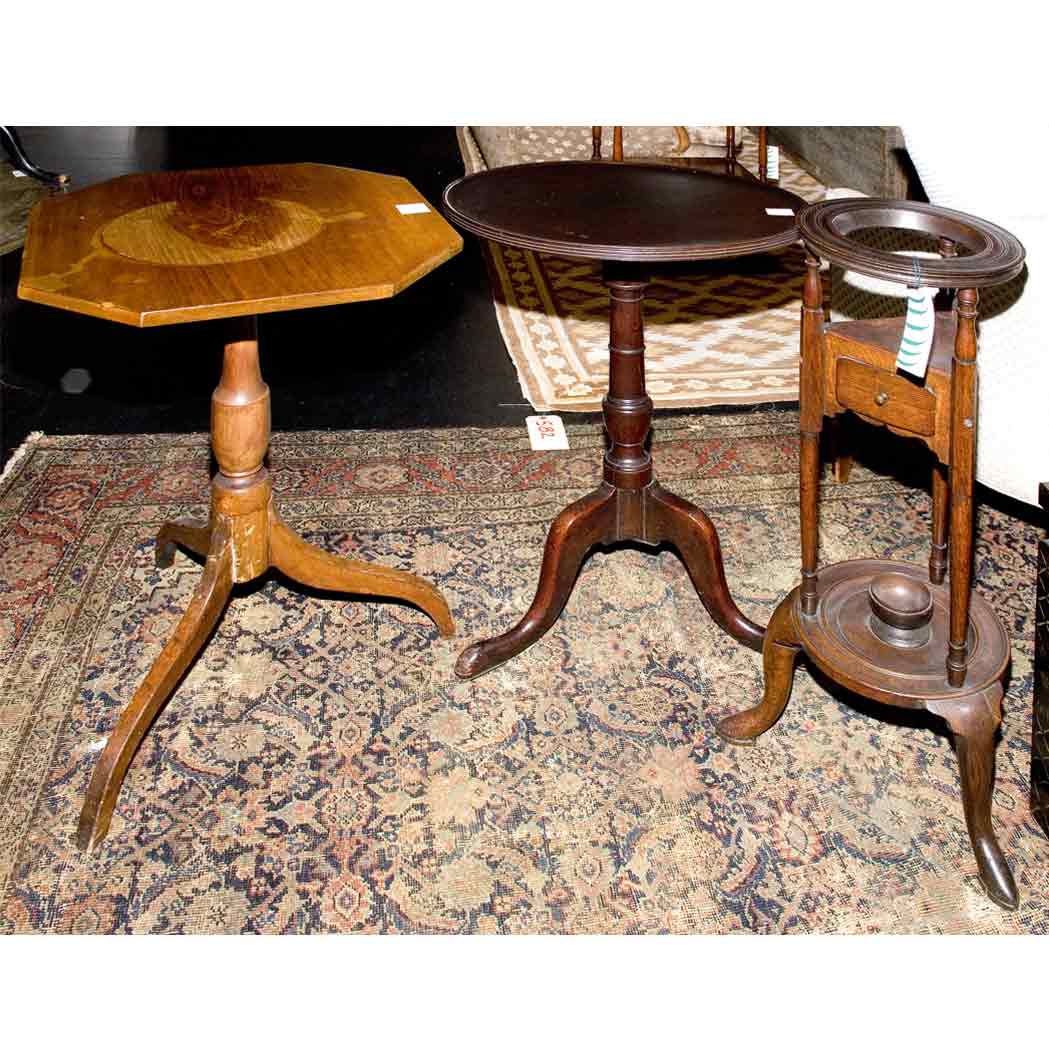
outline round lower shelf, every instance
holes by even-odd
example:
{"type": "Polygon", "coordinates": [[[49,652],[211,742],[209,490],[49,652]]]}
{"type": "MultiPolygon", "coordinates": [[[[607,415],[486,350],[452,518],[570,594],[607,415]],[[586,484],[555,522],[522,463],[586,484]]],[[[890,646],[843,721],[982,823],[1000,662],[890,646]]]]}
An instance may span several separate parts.
{"type": "Polygon", "coordinates": [[[893,705],[922,707],[929,701],[959,698],[984,688],[1002,677],[1010,657],[1009,638],[988,602],[975,593],[971,596],[968,640],[969,660],[965,684],[955,688],[947,682],[946,665],[950,601],[949,586],[930,584],[924,567],[885,560],[866,559],[839,563],[819,569],[817,611],[812,615],[804,615],[796,601],[793,613],[799,637],[810,660],[834,680],[867,697],[893,705]],[[926,641],[908,646],[891,644],[875,631],[869,590],[872,579],[889,573],[910,577],[926,586],[932,598],[932,613],[926,641]]]}

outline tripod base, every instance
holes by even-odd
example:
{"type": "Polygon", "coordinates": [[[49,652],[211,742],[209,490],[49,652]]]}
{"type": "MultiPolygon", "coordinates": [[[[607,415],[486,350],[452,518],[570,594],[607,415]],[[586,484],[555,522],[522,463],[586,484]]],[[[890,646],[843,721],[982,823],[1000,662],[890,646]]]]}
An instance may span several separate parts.
{"type": "Polygon", "coordinates": [[[778,720],[789,699],[796,660],[803,654],[832,680],[872,700],[894,706],[928,710],[946,721],[954,734],[960,768],[964,811],[980,880],[990,899],[1005,909],[1016,909],[1019,899],[1014,880],[992,828],[990,802],[993,790],[995,733],[1002,719],[1003,679],[1011,657],[1007,634],[988,603],[976,594],[971,596],[966,683],[959,688],[948,684],[944,659],[949,628],[950,593],[945,586],[928,585],[932,608],[927,640],[917,645],[889,643],[872,626],[871,585],[891,574],[917,582],[927,580],[925,568],[880,560],[859,560],[820,568],[817,611],[811,616],[802,613],[799,587],[777,607],[768,628],[763,648],[765,692],[758,706],[723,719],[717,730],[730,743],[750,744],[778,720]]]}

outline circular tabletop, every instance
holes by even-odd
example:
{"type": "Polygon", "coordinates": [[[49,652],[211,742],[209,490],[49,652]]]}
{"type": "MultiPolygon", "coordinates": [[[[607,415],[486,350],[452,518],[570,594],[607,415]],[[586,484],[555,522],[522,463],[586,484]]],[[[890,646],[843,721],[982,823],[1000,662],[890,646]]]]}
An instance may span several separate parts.
{"type": "Polygon", "coordinates": [[[507,166],[467,176],[447,186],[443,196],[445,215],[455,224],[482,237],[505,244],[563,256],[614,261],[687,261],[747,255],[789,245],[798,239],[795,216],[805,202],[792,193],[748,179],[652,164],[567,161],[507,166]]]}

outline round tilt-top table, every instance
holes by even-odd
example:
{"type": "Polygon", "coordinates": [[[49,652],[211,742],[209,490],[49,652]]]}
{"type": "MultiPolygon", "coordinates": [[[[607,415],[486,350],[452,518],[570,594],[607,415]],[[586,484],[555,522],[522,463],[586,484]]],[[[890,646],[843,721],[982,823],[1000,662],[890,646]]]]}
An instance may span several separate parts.
{"type": "Polygon", "coordinates": [[[127,769],[147,730],[220,619],[235,583],[252,581],[272,567],[299,583],[324,590],[400,598],[424,610],[445,637],[455,633],[447,602],[431,584],[404,571],[336,557],[305,542],[283,522],[273,501],[271,480],[264,462],[270,439],[270,394],[261,376],[255,316],[261,313],[390,297],[461,250],[462,240],[404,178],[317,164],[296,164],[131,175],[40,203],[31,216],[18,294],[29,300],[141,327],[228,317],[222,376],[211,400],[211,439],[218,470],[212,481],[209,523],[181,521],[163,525],[155,542],[158,567],[171,566],[176,545],[206,557],[204,572],[185,614],[109,736],[92,776],[80,819],[78,845],[92,849],[105,837],[127,769]]]}
{"type": "Polygon", "coordinates": [[[569,597],[583,559],[593,546],[631,540],[654,546],[665,542],[675,546],[707,611],[725,631],[752,649],[761,650],[764,630],[741,613],[728,590],[717,532],[706,513],[663,488],[654,479],[649,442],[652,406],[645,384],[642,302],[650,268],[661,263],[717,259],[754,254],[788,246],[798,238],[794,215],[805,203],[787,191],[746,180],[659,165],[558,162],[503,167],[465,177],[445,188],[444,213],[458,226],[487,239],[539,252],[602,261],[610,299],[609,390],[602,403],[609,445],[604,457],[603,481],[595,491],[561,511],[548,533],[536,596],[522,619],[506,633],[470,646],[460,655],[454,671],[468,679],[501,664],[540,639],[556,620],[569,597]]]}

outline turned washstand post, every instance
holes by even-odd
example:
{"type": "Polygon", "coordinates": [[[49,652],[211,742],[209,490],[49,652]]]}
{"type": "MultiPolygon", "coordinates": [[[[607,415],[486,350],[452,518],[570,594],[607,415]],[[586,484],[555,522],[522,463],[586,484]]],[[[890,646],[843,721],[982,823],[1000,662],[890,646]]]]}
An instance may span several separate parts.
{"type": "Polygon", "coordinates": [[[800,505],[802,560],[801,609],[807,615],[815,614],[818,598],[818,509],[820,478],[820,438],[823,426],[822,363],[822,349],[824,316],[819,261],[813,254],[807,252],[801,323],[800,408],[800,505]]]}
{"type": "Polygon", "coordinates": [[[949,684],[957,688],[964,684],[968,659],[967,640],[971,591],[973,528],[972,492],[974,481],[977,417],[976,363],[977,345],[976,328],[978,293],[976,289],[961,289],[956,296],[957,325],[951,376],[950,479],[950,623],[946,666],[949,684]]]}
{"type": "Polygon", "coordinates": [[[1020,900],[1009,866],[995,836],[991,815],[996,731],[1001,722],[1004,681],[1010,658],[1009,638],[989,601],[972,591],[973,490],[976,437],[977,289],[1010,280],[1022,270],[1024,248],[1009,232],[976,217],[922,203],[861,198],[807,205],[797,218],[808,254],[802,317],[800,439],[802,580],[774,611],[763,646],[764,692],[758,705],[722,719],[718,731],[731,742],[750,743],[781,717],[789,697],[795,663],[801,654],[831,680],[877,703],[932,712],[947,721],[956,742],[964,813],[980,881],[991,900],[1013,910],[1020,900]],[[940,464],[933,476],[933,548],[927,567],[885,559],[856,559],[821,565],[817,578],[818,442],[821,415],[835,417],[848,412],[925,443],[940,464]],[[922,379],[899,374],[898,353],[909,327],[923,329],[909,317],[823,323],[817,256],[860,274],[908,286],[958,288],[954,313],[938,312],[922,379]],[[867,228],[896,228],[939,235],[940,257],[927,260],[916,280],[914,260],[858,243],[851,234],[867,228]],[[943,586],[942,550],[949,548],[950,586],[943,586]],[[949,493],[941,469],[949,465],[949,493]],[[955,239],[968,249],[959,256],[955,239]]]}
{"type": "MultiPolygon", "coordinates": [[[[929,577],[931,582],[937,585],[942,584],[946,576],[949,530],[949,481],[947,465],[937,460],[933,462],[931,487],[932,505],[932,532],[929,562],[929,577]]],[[[946,237],[940,237],[937,247],[942,258],[948,259],[957,257],[957,247],[955,241],[946,237]]],[[[937,309],[952,309],[953,289],[943,289],[937,299],[937,309]]]]}

